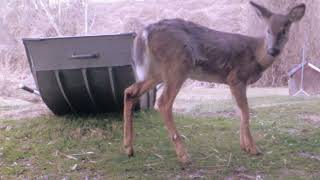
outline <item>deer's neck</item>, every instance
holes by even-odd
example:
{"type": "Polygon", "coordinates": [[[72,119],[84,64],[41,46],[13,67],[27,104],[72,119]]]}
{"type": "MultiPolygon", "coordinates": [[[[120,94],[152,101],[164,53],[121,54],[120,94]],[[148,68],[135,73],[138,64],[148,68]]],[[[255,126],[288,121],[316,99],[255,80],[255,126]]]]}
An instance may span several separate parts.
{"type": "Polygon", "coordinates": [[[258,62],[264,70],[271,66],[273,62],[274,62],[276,58],[272,56],[267,53],[267,43],[264,37],[259,37],[257,38],[256,39],[257,44],[256,55],[255,53],[258,62]]]}

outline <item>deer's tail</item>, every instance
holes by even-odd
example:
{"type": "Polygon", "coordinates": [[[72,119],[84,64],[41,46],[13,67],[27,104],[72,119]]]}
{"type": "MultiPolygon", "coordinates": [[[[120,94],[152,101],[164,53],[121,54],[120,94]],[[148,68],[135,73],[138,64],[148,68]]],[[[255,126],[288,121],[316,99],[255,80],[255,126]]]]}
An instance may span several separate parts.
{"type": "Polygon", "coordinates": [[[140,81],[142,81],[146,79],[148,74],[150,73],[151,53],[148,46],[148,32],[145,28],[142,32],[137,35],[134,41],[133,48],[133,53],[132,51],[133,58],[133,64],[137,80],[140,81]]]}

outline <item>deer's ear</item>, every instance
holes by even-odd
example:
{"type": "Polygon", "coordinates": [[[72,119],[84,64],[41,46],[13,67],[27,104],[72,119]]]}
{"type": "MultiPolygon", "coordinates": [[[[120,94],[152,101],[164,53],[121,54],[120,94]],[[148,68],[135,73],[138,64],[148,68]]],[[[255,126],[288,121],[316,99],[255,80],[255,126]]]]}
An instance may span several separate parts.
{"type": "Polygon", "coordinates": [[[305,4],[301,4],[297,6],[293,8],[292,8],[288,15],[288,18],[291,20],[289,21],[295,22],[301,20],[305,13],[306,9],[306,5],[305,4]]]}
{"type": "Polygon", "coordinates": [[[257,4],[254,2],[250,1],[250,4],[255,8],[257,15],[261,18],[268,20],[273,14],[273,13],[266,8],[262,6],[257,4]]]}

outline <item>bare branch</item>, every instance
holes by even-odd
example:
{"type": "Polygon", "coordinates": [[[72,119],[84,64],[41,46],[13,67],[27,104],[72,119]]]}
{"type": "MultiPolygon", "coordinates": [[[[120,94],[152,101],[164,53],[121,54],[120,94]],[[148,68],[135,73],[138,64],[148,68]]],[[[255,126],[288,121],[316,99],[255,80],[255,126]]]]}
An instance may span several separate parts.
{"type": "Polygon", "coordinates": [[[62,36],[62,35],[58,27],[58,26],[54,20],[54,18],[51,14],[48,9],[45,5],[42,0],[37,1],[41,4],[40,5],[45,12],[48,18],[50,23],[55,30],[58,36],[62,36]]]}

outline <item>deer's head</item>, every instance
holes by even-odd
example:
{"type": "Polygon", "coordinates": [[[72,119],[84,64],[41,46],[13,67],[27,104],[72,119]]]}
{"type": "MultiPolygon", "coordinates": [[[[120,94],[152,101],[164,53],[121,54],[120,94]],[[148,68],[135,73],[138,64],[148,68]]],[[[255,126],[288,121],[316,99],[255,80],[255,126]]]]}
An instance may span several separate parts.
{"type": "Polygon", "coordinates": [[[267,51],[268,54],[274,57],[278,56],[281,52],[288,40],[290,27],[291,27],[292,23],[300,21],[304,15],[305,14],[306,6],[305,4],[301,4],[294,7],[286,14],[277,14],[272,12],[266,8],[251,1],[250,4],[255,8],[258,15],[267,24],[265,40],[266,41],[267,51]]]}

